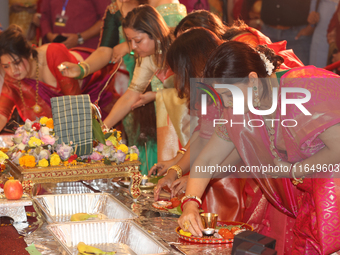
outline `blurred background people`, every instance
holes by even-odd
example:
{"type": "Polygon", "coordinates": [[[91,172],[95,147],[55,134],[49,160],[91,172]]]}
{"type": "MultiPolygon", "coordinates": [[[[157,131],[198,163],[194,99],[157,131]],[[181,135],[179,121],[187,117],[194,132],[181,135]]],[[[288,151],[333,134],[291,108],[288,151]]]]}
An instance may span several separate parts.
{"type": "Polygon", "coordinates": [[[298,1],[294,0],[287,0],[283,1],[275,0],[262,0],[261,15],[261,19],[263,23],[261,30],[264,34],[270,38],[273,43],[284,40],[287,40],[287,48],[293,49],[294,52],[304,65],[309,65],[309,60],[310,48],[312,36],[314,29],[307,21],[311,6],[311,2],[316,0],[302,0],[298,1]]]}
{"type": "Polygon", "coordinates": [[[43,42],[62,42],[67,48],[71,48],[77,46],[89,47],[94,49],[98,46],[100,31],[102,24],[102,18],[104,15],[106,8],[110,3],[110,0],[87,0],[89,1],[74,0],[68,1],[58,0],[48,1],[42,1],[41,10],[41,27],[43,42]]]}
{"type": "Polygon", "coordinates": [[[316,7],[312,7],[313,11],[309,14],[308,21],[311,25],[316,27],[313,34],[312,39],[310,50],[310,59],[309,64],[317,67],[324,68],[327,64],[328,53],[329,49],[329,45],[327,41],[327,30],[332,17],[336,10],[339,2],[339,0],[318,0],[315,6],[316,7]]]}

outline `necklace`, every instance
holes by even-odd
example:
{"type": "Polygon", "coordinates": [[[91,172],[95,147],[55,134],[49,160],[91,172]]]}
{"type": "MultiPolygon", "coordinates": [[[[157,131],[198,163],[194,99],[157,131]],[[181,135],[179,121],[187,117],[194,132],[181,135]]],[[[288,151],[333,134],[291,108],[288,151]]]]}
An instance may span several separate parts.
{"type": "MultiPolygon", "coordinates": [[[[36,68],[36,90],[35,105],[31,107],[36,114],[40,113],[42,111],[42,107],[38,104],[38,100],[39,82],[39,68],[38,61],[37,59],[36,68]]],[[[21,81],[18,82],[19,86],[20,96],[23,103],[25,109],[27,109],[26,104],[24,99],[23,94],[21,83],[21,81]]]]}
{"type": "MultiPolygon", "coordinates": [[[[271,127],[266,126],[268,131],[270,144],[270,150],[272,154],[276,159],[280,159],[280,157],[279,156],[275,150],[276,149],[275,146],[274,142],[275,138],[275,128],[274,123],[273,121],[271,127]]],[[[272,84],[270,79],[272,78],[269,78],[269,82],[271,90],[271,94],[273,89],[272,84]]]]}

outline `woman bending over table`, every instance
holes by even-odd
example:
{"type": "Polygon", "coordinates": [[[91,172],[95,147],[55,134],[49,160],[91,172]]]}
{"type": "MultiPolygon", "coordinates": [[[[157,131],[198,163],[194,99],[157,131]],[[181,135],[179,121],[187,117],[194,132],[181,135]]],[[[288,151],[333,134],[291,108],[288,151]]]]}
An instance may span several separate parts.
{"type": "MultiPolygon", "coordinates": [[[[276,239],[278,254],[330,254],[340,249],[340,241],[335,237],[340,235],[339,179],[327,170],[337,168],[340,154],[340,116],[339,112],[340,80],[338,75],[312,66],[295,68],[283,71],[276,71],[278,61],[283,60],[267,48],[260,47],[256,50],[243,43],[231,41],[220,45],[211,55],[205,67],[204,77],[214,79],[214,83],[220,83],[217,78],[233,78],[233,85],[241,90],[246,98],[252,98],[252,104],[244,104],[245,115],[233,115],[234,105],[239,102],[234,100],[229,89],[223,88],[216,89],[223,100],[224,110],[223,119],[237,123],[254,119],[261,119],[263,124],[256,127],[237,125],[221,125],[216,128],[215,132],[194,163],[191,169],[193,174],[197,166],[209,166],[219,164],[236,148],[245,165],[249,167],[272,166],[281,166],[288,170],[269,174],[251,173],[251,177],[255,178],[264,195],[255,207],[256,214],[252,220],[255,225],[260,226],[258,232],[276,239]],[[281,101],[281,94],[284,88],[301,88],[309,91],[312,98],[302,106],[312,115],[306,115],[294,104],[288,105],[286,115],[281,115],[281,109],[284,105],[281,101]],[[308,170],[319,165],[325,165],[326,171],[320,174],[308,170]],[[288,119],[297,120],[297,125],[280,125],[288,119]],[[273,95],[278,92],[277,110],[273,108],[273,95]],[[251,113],[257,110],[269,110],[264,116],[251,113]],[[280,120],[274,122],[270,119],[280,120]]],[[[204,176],[192,175],[188,182],[186,194],[183,200],[183,213],[179,220],[180,226],[195,235],[202,236],[202,225],[198,210],[201,197],[212,175],[204,176]]],[[[300,99],[306,96],[300,93],[287,93],[287,99],[300,99]]]]}

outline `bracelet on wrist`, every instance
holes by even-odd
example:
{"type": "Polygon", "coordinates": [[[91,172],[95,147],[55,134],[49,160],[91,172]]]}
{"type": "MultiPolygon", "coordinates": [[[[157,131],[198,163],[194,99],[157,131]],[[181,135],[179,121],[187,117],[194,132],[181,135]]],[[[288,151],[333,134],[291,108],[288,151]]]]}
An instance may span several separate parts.
{"type": "Polygon", "coordinates": [[[202,203],[202,202],[200,198],[196,196],[192,195],[188,194],[190,195],[186,195],[181,199],[181,203],[182,203],[187,199],[192,199],[190,198],[197,200],[199,203],[201,207],[202,203]]]}
{"type": "Polygon", "coordinates": [[[197,199],[193,198],[189,198],[187,199],[186,199],[182,202],[181,207],[182,212],[183,212],[183,208],[186,203],[192,201],[197,203],[199,209],[201,206],[201,204],[197,199]]]}
{"type": "Polygon", "coordinates": [[[89,64],[85,62],[81,62],[80,65],[81,66],[83,67],[84,71],[84,77],[82,78],[84,78],[90,74],[90,68],[89,64]]]}
{"type": "Polygon", "coordinates": [[[295,164],[291,164],[290,172],[289,175],[290,173],[290,178],[293,178],[293,181],[292,182],[295,186],[299,184],[302,184],[305,177],[305,176],[300,177],[302,178],[297,178],[295,177],[296,167],[300,162],[296,162],[295,164]]]}
{"type": "Polygon", "coordinates": [[[171,170],[173,170],[177,172],[177,175],[178,179],[182,177],[183,172],[180,166],[176,165],[173,166],[168,169],[166,174],[169,174],[167,173],[171,170]]]}
{"type": "Polygon", "coordinates": [[[178,149],[177,154],[181,154],[184,155],[186,153],[184,151],[180,150],[179,151],[178,149]]]}
{"type": "Polygon", "coordinates": [[[83,79],[84,78],[84,74],[85,74],[83,66],[82,67],[81,63],[78,63],[78,65],[80,69],[80,73],[78,77],[75,77],[75,79],[83,79]]]}

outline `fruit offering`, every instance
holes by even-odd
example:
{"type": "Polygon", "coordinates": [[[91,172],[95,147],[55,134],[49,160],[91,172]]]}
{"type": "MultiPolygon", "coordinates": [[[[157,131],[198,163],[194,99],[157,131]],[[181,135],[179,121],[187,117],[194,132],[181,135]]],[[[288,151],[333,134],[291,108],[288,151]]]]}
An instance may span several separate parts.
{"type": "Polygon", "coordinates": [[[17,200],[21,198],[23,194],[23,188],[21,182],[17,180],[11,179],[7,181],[6,182],[4,186],[4,193],[6,198],[10,200],[17,200]]]}
{"type": "Polygon", "coordinates": [[[105,252],[98,248],[92,247],[94,246],[87,245],[83,242],[79,242],[77,246],[77,247],[79,254],[84,255],[90,255],[88,254],[95,255],[112,255],[117,253],[115,252],[105,252]]]}
{"type": "Polygon", "coordinates": [[[93,215],[86,213],[76,213],[77,214],[73,214],[71,217],[71,221],[84,221],[90,218],[95,218],[99,216],[97,215],[93,215]]]}

